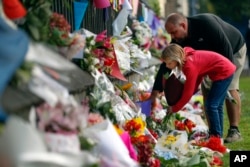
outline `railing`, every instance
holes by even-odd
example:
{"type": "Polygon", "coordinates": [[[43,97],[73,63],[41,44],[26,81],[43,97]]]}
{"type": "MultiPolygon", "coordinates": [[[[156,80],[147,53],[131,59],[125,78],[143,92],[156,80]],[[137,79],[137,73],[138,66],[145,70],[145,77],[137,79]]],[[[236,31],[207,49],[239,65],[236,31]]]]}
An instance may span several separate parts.
{"type": "MultiPolygon", "coordinates": [[[[81,28],[84,28],[92,32],[97,34],[103,31],[103,30],[107,30],[108,35],[112,35],[112,23],[118,14],[118,12],[117,12],[110,7],[105,9],[98,9],[93,6],[93,2],[89,0],[88,8],[87,6],[86,12],[81,25],[81,28]]],[[[67,20],[71,26],[71,29],[73,32],[74,28],[74,14],[73,1],[71,0],[63,0],[65,1],[59,0],[53,0],[52,9],[53,11],[64,15],[67,20]]]]}

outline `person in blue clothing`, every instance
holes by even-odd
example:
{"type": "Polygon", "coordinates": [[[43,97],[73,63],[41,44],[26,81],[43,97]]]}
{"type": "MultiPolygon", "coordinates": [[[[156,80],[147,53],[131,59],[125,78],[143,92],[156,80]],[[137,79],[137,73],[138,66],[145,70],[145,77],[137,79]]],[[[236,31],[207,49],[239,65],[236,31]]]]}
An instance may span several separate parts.
{"type": "MultiPolygon", "coordinates": [[[[226,107],[227,113],[229,120],[230,126],[228,130],[228,133],[224,141],[226,143],[240,141],[242,138],[238,127],[240,119],[241,109],[241,101],[239,93],[239,79],[245,63],[246,53],[246,45],[244,37],[238,29],[224,21],[219,17],[213,14],[207,13],[200,14],[189,17],[186,17],[180,14],[176,13],[172,13],[168,15],[165,23],[165,27],[166,31],[170,34],[172,39],[171,43],[176,43],[183,47],[189,46],[197,50],[207,50],[216,52],[226,57],[236,65],[236,70],[232,81],[228,89],[230,94],[234,99],[237,103],[232,103],[230,99],[226,99],[226,107]]],[[[202,90],[204,98],[206,98],[209,88],[210,90],[211,81],[208,79],[204,79],[202,86],[202,90]]],[[[151,97],[153,101],[157,93],[159,93],[159,89],[154,86],[152,90],[152,95],[151,97]]],[[[154,85],[161,83],[160,77],[156,78],[154,85]]],[[[162,73],[160,69],[158,73],[162,73]]]]}

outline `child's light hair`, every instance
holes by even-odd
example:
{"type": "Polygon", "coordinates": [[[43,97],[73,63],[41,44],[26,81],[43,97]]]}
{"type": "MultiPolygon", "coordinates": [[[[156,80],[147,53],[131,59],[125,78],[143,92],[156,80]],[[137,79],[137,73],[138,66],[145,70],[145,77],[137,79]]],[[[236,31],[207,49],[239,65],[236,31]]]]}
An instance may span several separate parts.
{"type": "Polygon", "coordinates": [[[179,70],[180,68],[181,70],[184,63],[185,59],[185,54],[183,48],[177,44],[169,44],[163,51],[161,57],[163,61],[168,60],[173,60],[177,62],[179,66],[178,65],[179,70]]]}

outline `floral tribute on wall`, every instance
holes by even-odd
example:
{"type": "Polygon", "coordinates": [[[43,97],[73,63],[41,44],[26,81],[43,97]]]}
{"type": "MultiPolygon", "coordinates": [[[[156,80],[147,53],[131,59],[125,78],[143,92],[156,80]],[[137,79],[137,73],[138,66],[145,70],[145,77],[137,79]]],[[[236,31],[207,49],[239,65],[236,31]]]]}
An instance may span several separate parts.
{"type": "Polygon", "coordinates": [[[136,20],[135,19],[132,25],[132,29],[134,32],[134,37],[133,39],[135,44],[136,44],[142,48],[146,51],[149,50],[150,47],[152,43],[153,33],[152,35],[152,30],[146,22],[140,22],[136,20]]]}
{"type": "MultiPolygon", "coordinates": [[[[46,103],[38,106],[35,110],[37,118],[35,122],[39,131],[43,132],[45,141],[50,152],[61,153],[72,153],[79,156],[81,160],[86,157],[82,155],[83,151],[88,151],[87,154],[99,160],[94,165],[102,167],[140,167],[180,166],[184,167],[193,166],[223,166],[221,158],[226,151],[226,147],[222,144],[220,139],[215,137],[209,137],[206,130],[195,116],[186,117],[179,115],[182,111],[177,114],[169,115],[166,109],[166,102],[160,101],[160,104],[147,108],[149,111],[147,115],[142,111],[142,106],[138,107],[137,101],[143,102],[149,100],[150,95],[148,91],[151,84],[146,83],[135,85],[129,84],[121,86],[114,86],[106,75],[122,80],[126,80],[121,71],[117,62],[114,44],[115,38],[107,35],[107,30],[96,35],[88,36],[83,40],[78,34],[70,34],[70,27],[65,18],[58,13],[54,13],[49,21],[49,43],[54,46],[58,47],[59,51],[65,54],[73,55],[73,53],[68,51],[74,45],[74,51],[86,44],[83,57],[80,65],[82,69],[91,73],[95,80],[95,85],[86,92],[87,98],[82,100],[80,104],[71,99],[63,99],[66,101],[60,101],[53,106],[46,103]],[[133,88],[132,92],[125,92],[131,88],[133,88]]],[[[151,58],[149,49],[152,42],[152,32],[146,22],[139,22],[135,21],[132,27],[134,33],[130,40],[122,41],[117,46],[117,50],[124,44],[129,47],[124,47],[118,51],[127,51],[126,54],[131,56],[131,64],[140,64],[132,67],[147,67],[146,61],[151,58]]],[[[161,43],[166,39],[162,37],[161,41],[153,41],[158,44],[157,48],[161,49],[167,43],[161,43]]],[[[126,69],[131,66],[127,64],[126,69]]],[[[145,79],[148,76],[142,75],[145,79]]],[[[186,109],[185,113],[190,112],[186,109]]]]}
{"type": "Polygon", "coordinates": [[[113,45],[115,38],[111,37],[112,36],[107,36],[107,30],[106,30],[95,36],[86,37],[86,46],[84,51],[83,62],[80,66],[82,68],[87,71],[92,72],[96,69],[109,75],[122,80],[126,81],[126,79],[121,72],[117,61],[116,56],[113,45]]]}
{"type": "Polygon", "coordinates": [[[82,49],[83,49],[85,45],[85,41],[84,37],[81,34],[77,33],[73,33],[75,34],[70,33],[71,27],[67,20],[65,19],[64,15],[54,12],[50,18],[49,37],[48,43],[53,46],[56,46],[59,53],[66,57],[66,58],[70,59],[82,49]]]}

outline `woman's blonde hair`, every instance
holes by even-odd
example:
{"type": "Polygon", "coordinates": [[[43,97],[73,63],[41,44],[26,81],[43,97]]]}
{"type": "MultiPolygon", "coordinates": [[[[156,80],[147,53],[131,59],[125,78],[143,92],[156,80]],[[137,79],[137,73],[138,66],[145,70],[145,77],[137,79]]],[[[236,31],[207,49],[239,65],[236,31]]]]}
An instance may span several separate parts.
{"type": "Polygon", "coordinates": [[[161,56],[162,60],[173,60],[175,61],[180,65],[177,67],[181,69],[185,61],[185,54],[183,48],[177,44],[169,44],[163,51],[161,56]]]}

